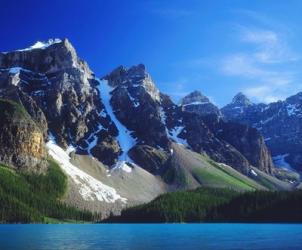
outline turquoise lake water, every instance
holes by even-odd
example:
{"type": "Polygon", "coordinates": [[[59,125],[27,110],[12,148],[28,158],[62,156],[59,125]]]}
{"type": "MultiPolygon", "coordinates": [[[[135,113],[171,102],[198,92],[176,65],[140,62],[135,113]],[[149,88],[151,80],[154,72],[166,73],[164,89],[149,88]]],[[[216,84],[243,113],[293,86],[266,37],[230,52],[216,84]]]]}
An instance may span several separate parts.
{"type": "Polygon", "coordinates": [[[244,250],[242,249],[263,250],[270,249],[274,250],[279,249],[302,249],[302,224],[292,224],[104,224],[92,225],[88,224],[82,225],[64,224],[66,225],[0,225],[0,249],[87,249],[106,249],[113,250],[124,249],[122,250],[133,249],[147,250],[156,249],[164,250],[191,249],[200,249],[204,250],[213,249],[225,250],[233,249],[244,250]]]}

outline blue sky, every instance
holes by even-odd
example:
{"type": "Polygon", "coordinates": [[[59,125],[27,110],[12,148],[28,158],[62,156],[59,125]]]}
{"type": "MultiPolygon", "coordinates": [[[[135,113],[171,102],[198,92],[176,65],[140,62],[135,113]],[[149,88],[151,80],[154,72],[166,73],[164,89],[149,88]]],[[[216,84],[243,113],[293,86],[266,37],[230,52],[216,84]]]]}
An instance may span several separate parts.
{"type": "Polygon", "coordinates": [[[210,97],[213,102],[220,106],[227,104],[237,92],[242,91],[255,102],[272,102],[302,91],[302,0],[257,0],[251,1],[239,0],[183,1],[179,0],[141,1],[61,0],[43,1],[1,0],[1,30],[0,51],[7,51],[27,47],[36,41],[51,38],[68,38],[76,48],[80,57],[87,61],[96,75],[101,76],[109,72],[119,65],[129,66],[143,62],[160,90],[172,96],[175,101],[196,88],[210,97]]]}

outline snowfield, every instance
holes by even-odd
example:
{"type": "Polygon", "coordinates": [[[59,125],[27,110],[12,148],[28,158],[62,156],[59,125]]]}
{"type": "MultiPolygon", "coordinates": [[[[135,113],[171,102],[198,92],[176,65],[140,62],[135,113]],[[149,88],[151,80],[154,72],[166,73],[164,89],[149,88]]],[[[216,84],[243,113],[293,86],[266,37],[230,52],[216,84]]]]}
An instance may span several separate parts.
{"type": "Polygon", "coordinates": [[[102,183],[102,182],[94,178],[78,168],[71,163],[69,153],[75,150],[73,147],[69,147],[66,151],[57,145],[56,144],[54,138],[50,135],[49,140],[46,144],[48,151],[49,155],[53,157],[53,159],[57,161],[61,167],[66,173],[67,175],[71,177],[74,182],[79,186],[79,192],[85,201],[90,201],[95,201],[93,200],[103,201],[107,203],[113,203],[117,201],[122,201],[120,202],[127,203],[127,199],[120,196],[115,189],[102,183]]]}
{"type": "Polygon", "coordinates": [[[130,131],[123,125],[121,123],[117,118],[114,113],[113,109],[110,103],[111,95],[111,91],[115,88],[113,88],[107,84],[109,83],[105,80],[98,80],[99,82],[98,89],[102,100],[106,110],[114,124],[115,124],[118,130],[118,134],[117,139],[122,150],[122,154],[119,157],[119,161],[123,162],[124,161],[130,162],[132,163],[133,162],[129,156],[128,155],[128,151],[136,144],[136,140],[131,136],[131,131],[130,131]]]}

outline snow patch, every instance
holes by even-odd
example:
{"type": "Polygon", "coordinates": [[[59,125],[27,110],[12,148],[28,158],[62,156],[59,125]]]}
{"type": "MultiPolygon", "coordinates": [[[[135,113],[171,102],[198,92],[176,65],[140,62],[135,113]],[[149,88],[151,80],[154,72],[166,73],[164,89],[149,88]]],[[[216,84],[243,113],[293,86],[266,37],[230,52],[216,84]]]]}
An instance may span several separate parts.
{"type": "Polygon", "coordinates": [[[257,176],[259,175],[252,169],[250,171],[252,175],[257,176]]]}
{"type": "Polygon", "coordinates": [[[111,170],[111,172],[118,170],[120,170],[118,169],[125,171],[123,172],[131,173],[132,171],[132,167],[130,166],[129,165],[126,161],[118,161],[111,170]]]}
{"type": "Polygon", "coordinates": [[[103,109],[99,114],[101,117],[106,118],[107,115],[105,111],[103,109]]]}
{"type": "Polygon", "coordinates": [[[122,197],[117,193],[115,189],[102,183],[102,182],[89,175],[83,171],[78,168],[70,162],[70,158],[69,153],[75,150],[73,146],[69,146],[67,150],[65,151],[55,143],[54,137],[50,133],[49,140],[46,144],[48,151],[49,155],[53,157],[53,159],[57,161],[61,167],[73,180],[79,187],[79,192],[83,199],[87,201],[95,201],[93,200],[103,201],[107,203],[115,203],[116,201],[120,201],[126,203],[127,199],[122,197]]]}
{"type": "Polygon", "coordinates": [[[128,96],[132,103],[133,103],[134,107],[137,107],[141,104],[136,100],[134,100],[136,99],[132,97],[128,90],[127,89],[128,96]]]}
{"type": "Polygon", "coordinates": [[[164,109],[161,107],[160,107],[159,112],[162,124],[166,126],[166,117],[167,119],[164,109]]]}
{"type": "Polygon", "coordinates": [[[69,145],[66,150],[66,154],[69,155],[71,155],[69,154],[76,151],[76,148],[74,146],[70,145],[69,145]]]}
{"type": "Polygon", "coordinates": [[[202,105],[209,104],[209,102],[205,102],[195,101],[196,102],[192,102],[187,104],[181,105],[183,106],[196,105],[202,105]]]}
{"type": "Polygon", "coordinates": [[[275,118],[275,116],[271,116],[273,117],[270,117],[267,119],[263,121],[262,119],[260,122],[260,124],[265,124],[271,121],[275,118]]]}
{"type": "Polygon", "coordinates": [[[9,71],[10,74],[17,74],[21,72],[19,71],[23,69],[20,67],[12,67],[14,68],[10,68],[9,71]]]}
{"type": "Polygon", "coordinates": [[[184,126],[177,126],[175,127],[169,131],[168,135],[170,139],[174,140],[176,143],[181,144],[185,146],[188,146],[187,140],[183,139],[178,137],[180,133],[181,133],[184,128],[184,126]]]}
{"type": "MultiPolygon", "coordinates": [[[[167,128],[166,123],[166,117],[167,119],[165,112],[162,107],[160,107],[159,114],[160,114],[161,122],[162,122],[166,129],[167,136],[174,141],[179,144],[181,144],[187,147],[188,147],[188,145],[187,140],[178,137],[178,136],[182,131],[184,128],[184,126],[177,126],[170,130],[170,132],[167,128]]],[[[171,153],[172,155],[172,152],[171,153]]]]}
{"type": "Polygon", "coordinates": [[[97,134],[103,129],[106,129],[100,124],[99,124],[96,131],[93,132],[88,138],[87,140],[86,138],[86,142],[88,145],[86,149],[91,156],[91,149],[93,149],[97,144],[98,138],[97,134]]]}
{"type": "Polygon", "coordinates": [[[46,42],[38,41],[33,45],[28,48],[22,49],[17,51],[27,51],[35,49],[44,49],[52,45],[57,43],[61,43],[62,41],[62,40],[55,38],[57,39],[50,39],[47,41],[46,42]]]}
{"type": "Polygon", "coordinates": [[[297,105],[292,104],[288,104],[286,107],[288,116],[292,116],[301,111],[297,106],[297,105]]]}

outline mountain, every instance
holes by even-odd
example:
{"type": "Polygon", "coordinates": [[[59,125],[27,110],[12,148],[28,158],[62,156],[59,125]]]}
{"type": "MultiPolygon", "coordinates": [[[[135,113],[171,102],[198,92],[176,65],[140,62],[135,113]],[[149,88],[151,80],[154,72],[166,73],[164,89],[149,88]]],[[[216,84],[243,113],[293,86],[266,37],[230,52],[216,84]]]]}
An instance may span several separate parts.
{"type": "Polygon", "coordinates": [[[118,214],[124,208],[148,202],[161,194],[181,189],[185,190],[200,187],[222,187],[242,191],[262,189],[292,189],[298,184],[279,180],[274,175],[274,169],[270,153],[262,136],[255,128],[235,122],[225,120],[221,111],[197,90],[183,98],[180,104],[175,104],[169,96],[160,92],[143,64],[128,68],[121,66],[104,76],[99,78],[93,73],[86,62],[79,58],[72,44],[66,39],[55,39],[44,42],[39,42],[26,49],[0,53],[0,104],[2,111],[0,125],[0,162],[17,174],[24,170],[30,174],[45,174],[49,169],[49,159],[56,161],[67,178],[66,190],[60,199],[67,205],[99,214],[98,217],[104,218],[113,213],[118,214]]]}
{"type": "Polygon", "coordinates": [[[302,92],[287,98],[286,100],[267,104],[255,104],[251,102],[242,94],[236,95],[231,103],[222,108],[221,111],[226,119],[233,122],[245,124],[257,129],[264,138],[265,142],[272,154],[275,164],[278,166],[289,169],[295,169],[301,172],[302,160],[302,142],[301,138],[302,114],[302,92]]]}
{"type": "MultiPolygon", "coordinates": [[[[230,151],[231,147],[233,147],[233,152],[238,154],[235,158],[236,162],[226,161],[217,158],[217,160],[231,165],[241,171],[248,171],[248,165],[250,164],[257,167],[263,171],[268,173],[272,173],[274,167],[272,162],[270,153],[267,149],[264,141],[261,135],[257,131],[257,130],[247,126],[244,126],[238,123],[230,122],[226,121],[219,109],[198,91],[195,91],[183,98],[181,104],[182,110],[188,113],[194,113],[201,117],[203,122],[215,136],[217,142],[217,138],[222,142],[227,143],[228,150],[221,155],[226,156],[230,151]],[[237,160],[241,158],[241,162],[237,160]],[[193,102],[193,104],[188,105],[193,102]]],[[[235,99],[235,103],[241,102],[244,104],[249,104],[238,95],[235,99]]],[[[215,156],[211,157],[216,160],[215,156]]],[[[217,154],[217,150],[215,150],[215,154],[217,154]]],[[[212,153],[206,152],[210,155],[212,153]]]]}

